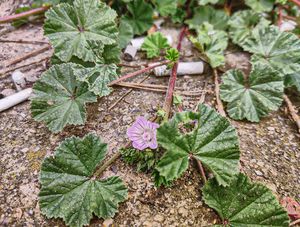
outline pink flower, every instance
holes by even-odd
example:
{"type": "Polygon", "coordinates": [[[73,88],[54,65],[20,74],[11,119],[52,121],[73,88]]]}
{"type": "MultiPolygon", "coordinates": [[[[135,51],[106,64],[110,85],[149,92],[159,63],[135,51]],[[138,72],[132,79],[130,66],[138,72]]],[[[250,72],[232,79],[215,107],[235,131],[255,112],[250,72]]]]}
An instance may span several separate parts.
{"type": "Polygon", "coordinates": [[[156,149],[158,146],[156,136],[156,132],[159,125],[146,120],[144,117],[138,117],[136,121],[134,123],[127,131],[127,135],[132,142],[133,147],[139,150],[143,150],[149,147],[152,149],[156,149]]]}

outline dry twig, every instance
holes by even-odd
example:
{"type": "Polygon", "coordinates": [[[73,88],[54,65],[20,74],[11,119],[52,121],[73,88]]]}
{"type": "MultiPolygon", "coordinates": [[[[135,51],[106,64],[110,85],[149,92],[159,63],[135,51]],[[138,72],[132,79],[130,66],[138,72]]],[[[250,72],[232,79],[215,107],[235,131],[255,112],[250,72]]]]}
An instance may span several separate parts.
{"type": "Polygon", "coordinates": [[[36,64],[38,64],[44,61],[49,59],[50,57],[48,56],[46,57],[33,62],[27,63],[29,64],[24,64],[19,66],[15,66],[15,67],[8,69],[5,70],[0,72],[0,75],[5,75],[18,69],[22,68],[36,64]]]}
{"type": "Polygon", "coordinates": [[[285,103],[286,101],[287,106],[291,116],[295,122],[298,128],[299,134],[300,132],[300,119],[299,115],[298,115],[296,110],[291,101],[288,97],[289,96],[285,95],[283,96],[285,103]]]}
{"type": "Polygon", "coordinates": [[[48,44],[47,46],[41,48],[33,51],[22,56],[12,60],[7,63],[6,62],[6,67],[8,67],[15,64],[20,62],[26,59],[37,55],[44,52],[45,51],[51,48],[48,44]]]}
{"type": "Polygon", "coordinates": [[[217,105],[217,109],[221,116],[226,117],[226,113],[225,113],[223,104],[220,98],[220,92],[219,81],[217,69],[213,69],[214,76],[215,88],[215,93],[217,105]]]}

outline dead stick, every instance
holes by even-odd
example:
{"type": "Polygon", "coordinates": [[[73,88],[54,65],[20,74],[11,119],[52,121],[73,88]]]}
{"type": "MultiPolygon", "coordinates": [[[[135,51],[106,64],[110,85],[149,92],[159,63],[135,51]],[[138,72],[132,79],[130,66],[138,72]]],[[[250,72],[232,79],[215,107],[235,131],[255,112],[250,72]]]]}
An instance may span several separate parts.
{"type": "Polygon", "coordinates": [[[139,75],[149,71],[157,67],[168,64],[169,63],[171,62],[169,61],[162,61],[164,62],[157,63],[150,66],[136,71],[132,73],[127,74],[123,76],[118,79],[111,82],[108,86],[111,86],[118,83],[122,81],[139,75]]]}
{"type": "MultiPolygon", "coordinates": [[[[171,105],[172,105],[174,89],[176,84],[177,74],[178,66],[178,62],[176,62],[173,67],[169,81],[169,83],[167,93],[164,104],[163,109],[165,112],[165,120],[168,119],[171,111],[171,105]]],[[[181,48],[181,44],[184,37],[186,33],[187,28],[185,27],[183,27],[181,31],[179,36],[177,48],[178,52],[180,52],[181,48]]]]}
{"type": "Polygon", "coordinates": [[[205,102],[205,99],[207,91],[206,89],[207,87],[207,82],[205,82],[204,89],[202,94],[200,98],[198,103],[197,103],[195,107],[194,112],[197,112],[198,108],[199,105],[205,102]]]}
{"type": "Polygon", "coordinates": [[[43,6],[45,7],[36,8],[28,11],[13,15],[7,16],[0,18],[0,24],[5,23],[9,23],[20,19],[23,18],[29,17],[29,16],[38,14],[42,13],[46,11],[51,7],[49,6],[43,6]]]}
{"type": "Polygon", "coordinates": [[[22,56],[7,63],[6,66],[7,67],[13,65],[26,59],[37,55],[51,48],[50,47],[49,45],[46,46],[41,48],[33,51],[22,56]]]}
{"type": "MultiPolygon", "coordinates": [[[[123,82],[116,84],[118,86],[131,88],[135,89],[148,90],[148,91],[161,92],[165,93],[167,90],[168,89],[163,89],[147,87],[135,85],[133,85],[126,83],[123,82]]],[[[199,93],[201,92],[201,95],[203,91],[181,91],[176,91],[176,94],[187,96],[199,96],[199,93]]]]}
{"type": "Polygon", "coordinates": [[[49,43],[45,41],[31,40],[33,41],[27,40],[20,40],[22,39],[16,40],[0,39],[0,42],[3,43],[14,43],[29,44],[49,44],[49,43]]]}
{"type": "MultiPolygon", "coordinates": [[[[131,89],[128,91],[122,96],[114,103],[107,109],[110,110],[111,110],[120,102],[134,90],[135,89],[131,89]]],[[[147,77],[142,79],[139,83],[139,84],[144,82],[145,81],[149,78],[149,76],[147,77]]]]}
{"type": "Polygon", "coordinates": [[[215,88],[215,93],[217,105],[218,112],[219,112],[221,116],[226,117],[226,113],[225,113],[223,104],[220,98],[220,92],[219,81],[217,69],[213,69],[214,76],[215,88]]]}
{"type": "Polygon", "coordinates": [[[288,97],[289,96],[285,95],[283,97],[285,102],[286,102],[288,108],[291,116],[295,122],[298,128],[299,134],[300,132],[300,119],[299,115],[298,115],[296,110],[291,101],[288,97]]]}
{"type": "MultiPolygon", "coordinates": [[[[150,88],[166,89],[169,87],[164,85],[148,84],[141,83],[127,82],[122,82],[118,84],[115,85],[117,85],[121,84],[121,86],[124,85],[132,86],[136,86],[150,88]]],[[[183,88],[177,87],[174,89],[180,90],[184,90],[183,88]]]]}
{"type": "Polygon", "coordinates": [[[133,65],[121,63],[119,63],[118,66],[121,67],[134,68],[141,68],[141,65],[133,65]]]}
{"type": "Polygon", "coordinates": [[[37,61],[31,62],[27,64],[25,64],[11,68],[12,69],[8,69],[4,71],[0,72],[0,75],[4,75],[11,72],[16,70],[22,68],[36,64],[37,64],[49,59],[50,58],[48,55],[47,57],[40,59],[37,61]]]}

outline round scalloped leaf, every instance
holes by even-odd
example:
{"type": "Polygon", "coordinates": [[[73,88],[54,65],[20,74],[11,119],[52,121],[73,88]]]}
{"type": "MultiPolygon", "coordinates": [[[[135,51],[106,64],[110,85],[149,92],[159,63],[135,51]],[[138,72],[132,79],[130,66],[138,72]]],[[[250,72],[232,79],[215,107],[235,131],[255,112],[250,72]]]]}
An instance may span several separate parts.
{"type": "Polygon", "coordinates": [[[242,10],[244,11],[239,11],[233,14],[228,23],[229,25],[229,33],[232,40],[235,44],[239,45],[250,37],[252,33],[253,29],[260,29],[269,26],[270,22],[262,16],[262,15],[251,10],[242,10]]]}
{"type": "Polygon", "coordinates": [[[186,22],[189,26],[190,29],[197,29],[198,26],[204,24],[202,23],[206,22],[210,24],[213,25],[214,29],[221,30],[226,30],[227,28],[227,22],[229,18],[223,10],[217,10],[210,6],[199,6],[201,7],[197,7],[194,11],[194,15],[192,19],[186,20],[186,22]]]}
{"type": "Polygon", "coordinates": [[[286,87],[295,87],[299,93],[300,91],[300,72],[298,72],[288,75],[286,75],[285,80],[284,82],[286,87]]]}
{"type": "Polygon", "coordinates": [[[121,48],[125,48],[130,41],[131,41],[134,36],[133,28],[132,27],[126,20],[122,19],[121,20],[119,26],[119,44],[121,48]]]}
{"type": "Polygon", "coordinates": [[[43,214],[50,218],[63,218],[67,225],[77,227],[88,225],[94,214],[100,218],[109,218],[114,216],[118,208],[118,204],[126,199],[127,195],[127,190],[120,177],[112,177],[102,180],[93,179],[92,176],[98,165],[105,157],[107,150],[107,144],[103,143],[97,136],[90,134],[81,139],[76,137],[67,138],[57,149],[54,156],[46,158],[42,165],[40,176],[41,190],[39,194],[39,203],[43,214]]]}
{"type": "Polygon", "coordinates": [[[212,68],[216,68],[220,66],[225,64],[225,61],[224,52],[228,45],[228,36],[226,32],[219,30],[214,30],[212,26],[213,25],[207,24],[209,23],[204,23],[204,24],[200,26],[196,29],[197,33],[197,37],[190,37],[191,42],[193,43],[195,47],[199,50],[205,60],[209,63],[212,68]]]}
{"type": "Polygon", "coordinates": [[[247,5],[251,8],[256,12],[268,12],[272,10],[274,6],[275,0],[245,0],[245,4],[247,5]]]}
{"type": "Polygon", "coordinates": [[[115,64],[105,65],[96,64],[96,66],[91,68],[78,67],[78,69],[74,70],[74,73],[79,81],[85,82],[89,85],[89,90],[93,92],[96,95],[100,96],[100,97],[109,95],[110,94],[112,90],[108,85],[111,82],[119,77],[117,71],[118,67],[115,64]]]}
{"type": "Polygon", "coordinates": [[[260,118],[267,115],[272,111],[276,111],[282,105],[284,87],[283,78],[275,71],[269,67],[259,64],[255,64],[248,79],[241,70],[229,70],[222,76],[223,83],[220,87],[220,96],[223,101],[228,102],[227,107],[227,111],[230,117],[236,120],[241,120],[246,119],[252,122],[259,122],[260,118]]]}
{"type": "Polygon", "coordinates": [[[92,62],[97,60],[97,55],[99,55],[105,45],[115,44],[117,42],[118,34],[118,30],[114,20],[117,16],[116,12],[100,1],[96,0],[75,0],[73,5],[65,4],[60,4],[51,8],[46,14],[46,18],[44,28],[45,35],[49,38],[51,43],[55,49],[55,55],[63,61],[68,63],[73,55],[85,61],[90,61],[92,62]]]}
{"type": "Polygon", "coordinates": [[[161,125],[157,132],[158,143],[167,151],[157,165],[155,170],[168,181],[176,179],[188,168],[189,157],[193,156],[202,162],[204,166],[210,170],[215,176],[219,184],[226,186],[234,175],[238,173],[239,151],[238,139],[236,131],[227,119],[218,114],[215,110],[204,105],[199,105],[197,113],[189,112],[177,113],[172,119],[172,120],[161,125]],[[183,134],[178,129],[181,124],[190,124],[188,123],[196,124],[194,128],[191,132],[183,134]]]}
{"type": "Polygon", "coordinates": [[[176,12],[178,6],[176,5],[178,4],[177,0],[154,0],[154,5],[155,3],[156,8],[160,14],[160,15],[164,17],[170,15],[174,15],[176,12]]]}
{"type": "Polygon", "coordinates": [[[229,223],[225,226],[254,227],[265,227],[269,226],[278,227],[289,227],[289,219],[287,213],[277,200],[270,190],[264,185],[257,183],[251,183],[248,177],[240,173],[239,175],[235,176],[228,187],[219,186],[215,179],[212,179],[207,182],[203,188],[203,194],[205,203],[212,208],[216,210],[224,222],[229,223]]]}
{"type": "Polygon", "coordinates": [[[85,123],[86,119],[85,104],[98,101],[97,100],[96,96],[88,90],[88,85],[84,82],[77,81],[74,72],[74,68],[79,66],[68,62],[67,64],[55,65],[42,74],[41,78],[36,82],[33,88],[34,97],[31,100],[31,111],[33,118],[37,121],[44,121],[52,132],[60,132],[67,124],[80,125],[85,123]]]}
{"type": "Polygon", "coordinates": [[[153,9],[151,5],[152,4],[147,3],[143,0],[134,0],[126,5],[129,12],[128,14],[121,18],[125,21],[131,25],[135,34],[140,35],[147,31],[152,25],[153,23],[153,17],[152,19],[153,13],[153,9]]]}
{"type": "Polygon", "coordinates": [[[161,51],[165,49],[170,47],[170,46],[166,37],[165,37],[161,34],[163,33],[157,32],[146,37],[143,44],[142,43],[141,49],[147,53],[147,58],[152,58],[157,57],[160,55],[161,51]]]}
{"type": "Polygon", "coordinates": [[[287,32],[281,32],[278,28],[274,26],[269,27],[260,29],[252,33],[252,37],[248,39],[241,45],[245,50],[250,52],[254,54],[252,57],[251,62],[254,64],[259,63],[268,65],[282,73],[283,75],[290,74],[300,71],[300,39],[294,34],[287,32]]]}

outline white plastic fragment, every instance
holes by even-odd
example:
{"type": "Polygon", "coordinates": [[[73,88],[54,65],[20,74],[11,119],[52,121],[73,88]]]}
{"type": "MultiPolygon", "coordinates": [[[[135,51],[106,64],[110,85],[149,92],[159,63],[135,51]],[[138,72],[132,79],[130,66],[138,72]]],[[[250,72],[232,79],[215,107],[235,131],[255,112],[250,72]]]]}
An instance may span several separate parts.
{"type": "Polygon", "coordinates": [[[14,71],[12,74],[12,79],[15,86],[18,91],[22,90],[26,85],[25,77],[23,73],[19,71],[14,71]]]}
{"type": "MultiPolygon", "coordinates": [[[[180,62],[178,65],[177,75],[181,76],[186,75],[191,75],[202,74],[204,71],[204,65],[205,63],[201,61],[197,62],[180,62]]],[[[169,76],[171,72],[171,70],[166,68],[168,67],[165,65],[163,66],[161,66],[154,69],[154,72],[155,76],[169,76]]]]}
{"type": "Polygon", "coordinates": [[[294,21],[290,20],[286,21],[283,21],[279,27],[280,31],[291,31],[295,29],[297,25],[298,24],[294,21]]]}
{"type": "Polygon", "coordinates": [[[30,96],[32,93],[32,88],[28,88],[2,99],[0,99],[0,112],[1,112],[14,106],[22,102],[27,100],[30,96]]]}
{"type": "Polygon", "coordinates": [[[127,61],[132,61],[134,58],[137,52],[137,48],[131,45],[127,45],[127,46],[124,52],[124,59],[127,61]]]}
{"type": "Polygon", "coordinates": [[[164,23],[164,19],[163,18],[159,18],[159,19],[154,20],[154,24],[159,31],[161,29],[161,25],[164,23]]]}

